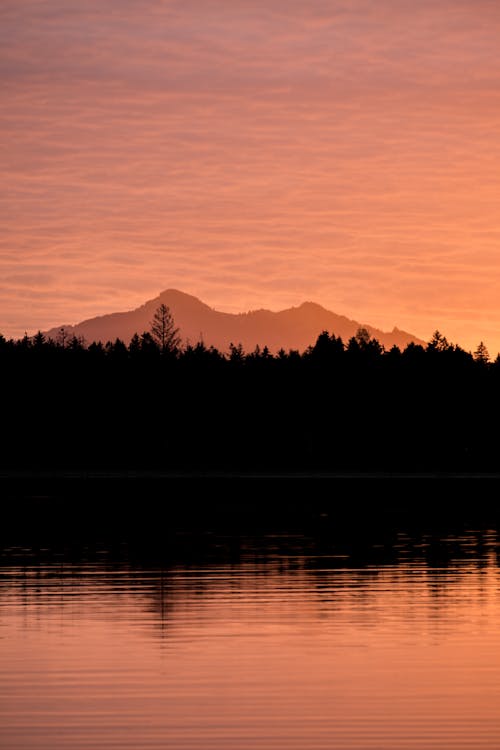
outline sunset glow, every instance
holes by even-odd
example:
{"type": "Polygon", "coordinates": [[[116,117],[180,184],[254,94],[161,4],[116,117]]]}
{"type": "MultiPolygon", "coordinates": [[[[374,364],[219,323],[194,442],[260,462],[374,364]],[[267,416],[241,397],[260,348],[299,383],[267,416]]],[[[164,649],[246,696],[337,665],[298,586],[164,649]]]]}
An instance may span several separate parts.
{"type": "Polygon", "coordinates": [[[167,288],[182,289],[218,309],[233,312],[263,307],[279,310],[311,299],[334,311],[389,331],[395,324],[427,341],[437,327],[452,341],[472,350],[483,339],[494,357],[500,349],[500,6],[497,0],[379,0],[312,0],[306,3],[295,0],[86,0],[82,4],[57,0],[3,0],[0,11],[2,104],[1,125],[3,191],[0,257],[0,333],[15,337],[108,312],[132,309],[167,288]]]}
{"type": "Polygon", "coordinates": [[[0,736],[8,748],[92,748],[217,748],[317,750],[335,746],[344,750],[419,750],[430,747],[492,750],[498,747],[499,597],[497,569],[491,564],[451,565],[449,570],[412,564],[385,569],[329,569],[318,565],[302,570],[303,561],[293,558],[291,571],[283,558],[278,573],[262,563],[176,568],[160,571],[63,566],[59,567],[4,571],[0,607],[5,624],[0,646],[0,674],[6,687],[0,691],[0,736]]]}

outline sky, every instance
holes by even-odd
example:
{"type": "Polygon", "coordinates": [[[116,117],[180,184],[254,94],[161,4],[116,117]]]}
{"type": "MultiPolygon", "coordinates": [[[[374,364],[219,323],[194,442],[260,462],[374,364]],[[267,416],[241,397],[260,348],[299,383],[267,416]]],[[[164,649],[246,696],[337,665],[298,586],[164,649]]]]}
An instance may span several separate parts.
{"type": "Polygon", "coordinates": [[[2,0],[0,7],[0,333],[15,337],[109,312],[132,309],[170,287],[193,294],[214,308],[232,313],[261,308],[280,310],[310,300],[354,319],[389,331],[395,325],[428,341],[437,328],[451,341],[473,351],[482,339],[494,357],[500,347],[500,2],[494,0],[150,0],[2,0]]]}

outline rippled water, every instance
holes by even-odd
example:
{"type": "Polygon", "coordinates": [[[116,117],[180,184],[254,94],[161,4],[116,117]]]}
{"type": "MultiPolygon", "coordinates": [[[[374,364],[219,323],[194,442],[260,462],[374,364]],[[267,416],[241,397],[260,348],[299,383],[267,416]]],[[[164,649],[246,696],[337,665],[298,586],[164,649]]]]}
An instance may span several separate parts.
{"type": "Polygon", "coordinates": [[[276,542],[240,544],[239,555],[160,565],[134,565],[125,557],[111,562],[104,550],[90,562],[4,554],[0,581],[0,746],[3,750],[26,749],[186,748],[386,750],[411,748],[496,749],[500,748],[500,589],[496,532],[488,531],[440,540],[437,548],[427,539],[413,540],[400,536],[390,561],[357,563],[349,554],[318,555],[298,542],[283,551],[276,542]]]}

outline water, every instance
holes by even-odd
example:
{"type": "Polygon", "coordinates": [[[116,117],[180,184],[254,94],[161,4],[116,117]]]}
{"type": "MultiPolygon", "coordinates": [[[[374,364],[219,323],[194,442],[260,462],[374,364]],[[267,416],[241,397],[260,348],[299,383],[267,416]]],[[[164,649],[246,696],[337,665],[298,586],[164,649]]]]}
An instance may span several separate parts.
{"type": "Polygon", "coordinates": [[[132,562],[125,552],[113,561],[104,549],[74,562],[46,553],[36,557],[12,549],[2,557],[0,590],[0,747],[4,750],[149,748],[309,750],[499,749],[500,743],[500,587],[496,531],[487,530],[436,540],[399,535],[388,557],[375,547],[361,562],[344,550],[319,553],[301,539],[238,540],[238,554],[221,550],[196,562],[179,560],[161,565],[132,562]]]}

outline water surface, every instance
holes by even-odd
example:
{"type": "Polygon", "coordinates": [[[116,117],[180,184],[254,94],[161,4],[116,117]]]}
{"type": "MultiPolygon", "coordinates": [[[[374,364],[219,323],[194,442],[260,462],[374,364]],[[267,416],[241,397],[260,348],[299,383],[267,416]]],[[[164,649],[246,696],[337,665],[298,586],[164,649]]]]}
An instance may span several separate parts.
{"type": "Polygon", "coordinates": [[[319,551],[297,539],[237,540],[212,557],[157,563],[132,562],[125,552],[113,560],[105,548],[72,562],[47,551],[37,556],[17,550],[4,550],[0,584],[0,745],[3,750],[129,748],[134,750],[196,748],[335,750],[475,749],[500,747],[500,588],[496,531],[484,530],[437,539],[400,534],[390,552],[358,559],[344,550],[319,551]]]}

